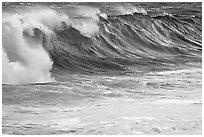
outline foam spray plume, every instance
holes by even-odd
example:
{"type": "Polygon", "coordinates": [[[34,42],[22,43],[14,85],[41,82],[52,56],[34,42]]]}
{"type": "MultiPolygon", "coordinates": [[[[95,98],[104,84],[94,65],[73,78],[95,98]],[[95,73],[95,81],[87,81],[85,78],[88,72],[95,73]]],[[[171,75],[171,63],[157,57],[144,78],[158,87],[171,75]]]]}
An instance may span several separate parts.
{"type": "Polygon", "coordinates": [[[30,83],[49,82],[55,80],[51,76],[50,70],[52,69],[53,62],[49,56],[48,50],[50,45],[51,39],[56,36],[55,32],[60,30],[62,26],[62,22],[66,24],[67,26],[71,25],[81,33],[88,37],[90,37],[96,33],[99,29],[96,24],[99,20],[96,14],[100,11],[94,9],[93,15],[91,10],[86,13],[82,12],[79,9],[78,14],[82,14],[91,20],[86,22],[85,21],[77,22],[79,21],[69,20],[68,16],[46,7],[32,7],[22,11],[16,11],[3,14],[3,48],[3,84],[21,84],[30,83]],[[91,30],[89,26],[93,26],[91,30]]]}
{"type": "Polygon", "coordinates": [[[56,29],[59,25],[57,21],[61,16],[58,17],[54,11],[50,10],[46,10],[46,17],[43,10],[36,13],[36,11],[32,11],[28,14],[18,14],[14,15],[7,13],[3,15],[3,22],[2,26],[3,30],[2,32],[3,36],[3,46],[2,52],[3,74],[2,78],[3,84],[18,84],[47,82],[54,81],[54,77],[53,79],[50,72],[53,63],[49,56],[49,55],[43,46],[45,39],[48,41],[52,34],[52,29],[56,29]]]}

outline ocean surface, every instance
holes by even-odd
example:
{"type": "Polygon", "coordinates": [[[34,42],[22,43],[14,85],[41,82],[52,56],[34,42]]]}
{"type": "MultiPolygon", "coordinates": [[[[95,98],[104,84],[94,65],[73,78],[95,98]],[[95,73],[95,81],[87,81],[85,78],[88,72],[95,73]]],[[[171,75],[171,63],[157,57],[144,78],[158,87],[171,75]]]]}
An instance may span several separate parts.
{"type": "Polygon", "coordinates": [[[2,3],[2,119],[2,134],[8,134],[201,134],[202,128],[202,3],[151,3],[136,3],[2,3]]]}

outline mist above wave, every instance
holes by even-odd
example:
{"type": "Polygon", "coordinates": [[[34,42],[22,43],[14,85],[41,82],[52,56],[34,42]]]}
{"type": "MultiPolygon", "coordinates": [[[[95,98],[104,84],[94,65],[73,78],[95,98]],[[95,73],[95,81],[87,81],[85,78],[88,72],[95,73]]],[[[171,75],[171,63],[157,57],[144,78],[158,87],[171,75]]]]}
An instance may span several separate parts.
{"type": "Polygon", "coordinates": [[[3,83],[10,84],[20,84],[38,82],[45,82],[55,80],[51,76],[50,71],[53,63],[43,45],[45,41],[49,41],[49,37],[51,37],[53,29],[57,28],[59,24],[58,20],[59,17],[52,11],[46,11],[42,10],[37,12],[33,11],[29,13],[19,15],[7,14],[3,17],[3,26],[2,24],[3,32],[2,30],[3,36],[3,83]],[[47,12],[46,15],[43,13],[47,12]]]}
{"type": "Polygon", "coordinates": [[[3,33],[3,70],[3,84],[20,84],[38,82],[46,82],[55,80],[51,76],[50,69],[51,71],[53,62],[50,58],[48,51],[44,48],[49,48],[50,40],[55,34],[55,31],[59,31],[63,27],[62,22],[68,26],[72,26],[82,33],[80,34],[90,37],[96,33],[99,28],[97,24],[99,20],[98,15],[100,11],[96,9],[90,9],[83,12],[85,10],[77,10],[81,17],[85,18],[81,20],[75,19],[69,19],[69,16],[51,9],[47,8],[40,9],[40,7],[32,7],[34,8],[25,9],[25,11],[21,11],[16,14],[11,12],[4,12],[2,21],[3,33]]]}

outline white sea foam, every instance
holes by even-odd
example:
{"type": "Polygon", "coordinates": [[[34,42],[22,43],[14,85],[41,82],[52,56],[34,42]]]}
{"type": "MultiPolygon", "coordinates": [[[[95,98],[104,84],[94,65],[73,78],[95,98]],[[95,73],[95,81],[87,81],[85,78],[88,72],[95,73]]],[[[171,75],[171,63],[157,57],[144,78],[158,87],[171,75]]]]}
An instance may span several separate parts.
{"type": "Polygon", "coordinates": [[[147,13],[145,9],[138,7],[137,7],[130,5],[125,5],[121,6],[121,5],[114,8],[119,12],[121,12],[119,13],[123,15],[126,14],[132,14],[136,12],[137,13],[141,13],[145,15],[147,15],[147,13]]]}
{"type": "Polygon", "coordinates": [[[90,7],[84,6],[75,6],[75,16],[79,17],[71,20],[71,26],[72,26],[79,31],[80,31],[81,34],[88,37],[91,37],[98,33],[99,29],[98,23],[99,21],[99,16],[103,17],[103,18],[107,19],[107,15],[105,13],[101,13],[101,11],[97,8],[90,7]]]}
{"type": "Polygon", "coordinates": [[[156,72],[156,74],[163,75],[169,75],[176,74],[180,74],[185,73],[183,74],[190,73],[194,73],[198,72],[198,73],[202,71],[200,68],[196,68],[192,69],[189,69],[191,70],[187,69],[172,71],[166,71],[160,72],[156,72]]]}
{"type": "Polygon", "coordinates": [[[152,103],[159,104],[170,104],[185,105],[195,104],[199,104],[202,102],[198,100],[188,100],[174,99],[159,99],[161,100],[157,100],[154,102],[152,103]]]}
{"type": "Polygon", "coordinates": [[[27,22],[32,23],[32,22],[44,25],[45,26],[50,30],[53,30],[60,29],[61,25],[61,22],[66,22],[64,23],[68,24],[70,23],[69,18],[67,15],[60,13],[59,13],[54,10],[47,8],[43,8],[45,9],[32,9],[31,12],[28,13],[24,15],[24,20],[27,22]]]}
{"type": "Polygon", "coordinates": [[[73,24],[72,26],[78,30],[79,30],[81,34],[88,37],[92,37],[93,36],[97,33],[98,33],[99,30],[99,26],[94,22],[83,21],[85,22],[81,22],[77,24],[73,24]]]}
{"type": "MultiPolygon", "coordinates": [[[[78,19],[80,20],[70,19],[68,15],[63,14],[51,9],[44,7],[30,7],[30,8],[16,12],[14,12],[18,14],[11,13],[13,12],[8,13],[4,12],[3,15],[2,25],[3,31],[2,30],[3,36],[3,83],[8,84],[20,84],[36,82],[45,82],[54,81],[51,77],[50,71],[53,63],[49,56],[48,52],[43,48],[45,47],[49,49],[49,44],[50,38],[54,35],[56,30],[60,30],[62,26],[62,22],[69,26],[70,25],[78,30],[83,36],[91,37],[97,33],[99,29],[98,23],[100,14],[101,14],[100,10],[96,8],[92,8],[80,7],[77,10],[77,15],[82,17],[78,19]]],[[[104,14],[101,15],[105,18],[104,14]]]]}
{"type": "MultiPolygon", "coordinates": [[[[21,84],[37,82],[47,82],[55,80],[51,76],[50,72],[53,63],[49,56],[47,52],[43,47],[43,39],[48,38],[49,35],[52,35],[52,31],[58,27],[59,27],[59,20],[57,14],[50,10],[47,11],[45,16],[45,11],[37,11],[37,15],[35,10],[28,13],[19,15],[14,15],[8,14],[3,17],[3,22],[2,26],[3,30],[2,32],[3,36],[3,52],[2,56],[3,70],[3,76],[2,80],[4,84],[21,84]],[[36,28],[41,31],[41,36],[37,37],[34,31],[36,28]]],[[[60,19],[63,16],[59,16],[60,19]]]]}

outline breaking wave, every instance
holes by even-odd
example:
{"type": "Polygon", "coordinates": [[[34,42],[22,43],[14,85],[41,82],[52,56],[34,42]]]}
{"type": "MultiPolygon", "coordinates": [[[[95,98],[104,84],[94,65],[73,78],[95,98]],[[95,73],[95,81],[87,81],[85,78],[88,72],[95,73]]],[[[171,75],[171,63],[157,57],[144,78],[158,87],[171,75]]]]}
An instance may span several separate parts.
{"type": "Polygon", "coordinates": [[[18,84],[55,81],[53,75],[54,70],[59,70],[75,72],[90,72],[90,73],[113,70],[126,70],[129,66],[136,65],[137,67],[144,66],[148,67],[151,65],[163,65],[164,63],[175,64],[180,64],[191,61],[201,60],[202,48],[202,26],[200,14],[194,16],[174,14],[159,14],[151,15],[144,9],[131,6],[127,7],[122,6],[117,8],[117,14],[109,14],[98,8],[78,5],[72,5],[65,8],[34,7],[30,6],[20,11],[16,12],[16,8],[12,11],[3,10],[2,29],[3,27],[3,48],[2,52],[3,62],[3,83],[8,84],[18,84]]]}

